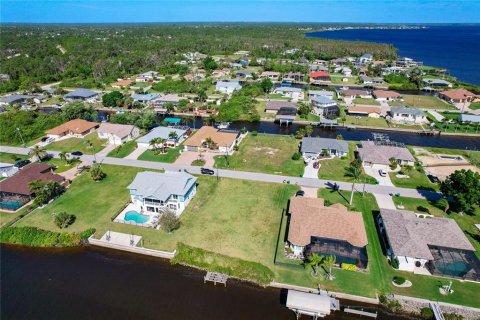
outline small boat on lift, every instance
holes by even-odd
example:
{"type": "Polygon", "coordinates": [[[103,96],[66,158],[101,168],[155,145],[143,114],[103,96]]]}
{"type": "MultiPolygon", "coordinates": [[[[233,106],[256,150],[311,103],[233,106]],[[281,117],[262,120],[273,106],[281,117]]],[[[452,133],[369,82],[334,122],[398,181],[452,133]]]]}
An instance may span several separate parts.
{"type": "Polygon", "coordinates": [[[216,123],[216,127],[219,129],[228,129],[230,125],[230,122],[219,122],[221,123],[216,123]]]}

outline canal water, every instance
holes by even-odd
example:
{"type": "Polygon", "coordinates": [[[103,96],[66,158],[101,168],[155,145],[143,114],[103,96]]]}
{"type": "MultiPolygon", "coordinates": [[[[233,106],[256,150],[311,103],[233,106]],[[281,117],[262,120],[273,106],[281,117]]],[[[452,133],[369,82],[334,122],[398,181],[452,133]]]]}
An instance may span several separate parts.
{"type": "MultiPolygon", "coordinates": [[[[1,245],[1,319],[131,319],[260,319],[295,320],[294,313],[285,308],[286,290],[262,288],[229,279],[227,286],[202,283],[204,272],[181,266],[173,266],[165,260],[98,248],[50,249],[29,248],[1,245]]],[[[379,312],[378,319],[409,320],[407,316],[389,315],[375,306],[348,301],[341,301],[341,305],[362,306],[379,312]]],[[[359,319],[358,316],[348,315],[339,311],[324,319],[359,319]]]]}

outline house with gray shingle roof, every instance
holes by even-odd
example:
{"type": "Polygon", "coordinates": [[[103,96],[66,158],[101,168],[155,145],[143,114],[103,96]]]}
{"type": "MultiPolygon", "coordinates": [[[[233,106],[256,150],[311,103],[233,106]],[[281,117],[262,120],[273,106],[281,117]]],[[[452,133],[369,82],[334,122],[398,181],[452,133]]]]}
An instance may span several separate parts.
{"type": "Polygon", "coordinates": [[[410,211],[381,209],[377,221],[380,232],[384,240],[389,258],[397,261],[399,270],[416,272],[422,270],[435,274],[473,280],[480,280],[480,264],[474,253],[474,248],[456,222],[452,219],[427,216],[410,211]]]}
{"type": "Polygon", "coordinates": [[[188,131],[184,129],[177,128],[171,127],[160,126],[152,129],[149,133],[137,139],[137,146],[144,148],[152,148],[149,142],[156,138],[165,139],[165,147],[171,147],[173,148],[178,146],[182,142],[183,142],[188,135],[188,131]]]}
{"type": "Polygon", "coordinates": [[[395,146],[378,144],[373,141],[362,141],[361,145],[358,149],[358,154],[364,165],[371,166],[375,164],[384,165],[390,165],[390,159],[394,158],[397,163],[402,166],[406,165],[413,166],[415,162],[415,159],[408,149],[404,147],[395,146]]]}
{"type": "Polygon", "coordinates": [[[392,107],[389,113],[392,121],[400,123],[413,124],[420,124],[429,122],[427,118],[425,113],[421,110],[416,108],[402,107],[392,107]]]}
{"type": "Polygon", "coordinates": [[[197,178],[185,172],[158,173],[160,172],[143,171],[138,173],[128,188],[130,192],[131,201],[139,213],[150,215],[154,215],[161,212],[166,208],[170,209],[176,212],[177,216],[181,214],[195,194],[196,192],[196,182],[197,178]]]}
{"type": "Polygon", "coordinates": [[[303,137],[301,145],[301,152],[303,157],[305,161],[314,160],[318,159],[322,155],[326,155],[334,157],[338,157],[347,156],[349,150],[347,141],[341,140],[327,138],[311,137],[303,137]]]}
{"type": "Polygon", "coordinates": [[[80,88],[66,94],[62,97],[67,101],[79,101],[96,102],[97,96],[98,98],[98,93],[89,89],[80,88]]]}

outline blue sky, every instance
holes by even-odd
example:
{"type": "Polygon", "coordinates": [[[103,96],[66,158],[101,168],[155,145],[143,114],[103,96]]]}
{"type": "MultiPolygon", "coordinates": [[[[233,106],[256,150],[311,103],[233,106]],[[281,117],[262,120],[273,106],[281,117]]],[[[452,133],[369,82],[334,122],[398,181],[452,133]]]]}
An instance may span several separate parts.
{"type": "Polygon", "coordinates": [[[57,23],[158,22],[229,22],[233,21],[250,22],[350,22],[388,23],[480,23],[480,0],[297,0],[248,0],[244,1],[232,0],[115,0],[0,0],[0,22],[57,23]]]}

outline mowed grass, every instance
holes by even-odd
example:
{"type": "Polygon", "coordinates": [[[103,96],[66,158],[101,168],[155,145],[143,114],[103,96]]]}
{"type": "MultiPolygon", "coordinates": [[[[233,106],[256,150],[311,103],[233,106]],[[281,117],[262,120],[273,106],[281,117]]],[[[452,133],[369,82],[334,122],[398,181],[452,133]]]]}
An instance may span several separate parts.
{"type": "MultiPolygon", "coordinates": [[[[332,159],[324,160],[319,161],[320,167],[318,174],[319,179],[340,181],[353,182],[353,178],[346,175],[346,169],[354,159],[354,152],[356,147],[354,142],[348,142],[349,146],[349,152],[347,157],[341,158],[336,157],[332,159]]],[[[376,184],[376,179],[372,177],[365,174],[362,168],[362,174],[358,182],[359,184],[364,182],[372,184],[376,184]]]]}
{"type": "Polygon", "coordinates": [[[346,115],[345,118],[346,119],[345,124],[346,125],[360,126],[373,127],[385,128],[389,127],[388,123],[387,122],[384,118],[375,118],[364,116],[354,116],[346,115]]]}
{"type": "Polygon", "coordinates": [[[176,160],[180,155],[180,151],[184,148],[183,145],[181,145],[175,148],[168,148],[166,149],[167,153],[157,153],[157,151],[149,150],[147,150],[138,157],[138,160],[151,161],[168,163],[172,163],[176,161],[176,160]]]}
{"type": "Polygon", "coordinates": [[[424,109],[437,109],[452,110],[456,109],[455,107],[438,98],[434,96],[412,95],[404,94],[402,97],[404,101],[397,101],[387,102],[391,106],[407,106],[419,108],[424,109]]]}
{"type": "Polygon", "coordinates": [[[480,223],[480,209],[477,205],[476,209],[472,215],[452,213],[445,213],[443,209],[434,202],[424,199],[420,199],[404,197],[393,197],[393,200],[396,206],[403,205],[405,209],[419,213],[423,213],[424,208],[428,208],[428,213],[438,217],[450,218],[455,220],[475,248],[477,257],[480,259],[480,231],[474,225],[480,223]]]}
{"type": "Polygon", "coordinates": [[[425,189],[430,189],[439,190],[439,184],[431,183],[430,181],[424,173],[419,171],[413,167],[402,167],[401,172],[390,172],[389,175],[392,182],[395,186],[404,188],[425,189]],[[397,174],[403,174],[409,176],[409,178],[401,178],[397,177],[397,174]]]}
{"type": "Polygon", "coordinates": [[[0,163],[10,163],[12,164],[19,160],[27,159],[28,157],[28,155],[15,154],[10,153],[0,152],[0,163]]]}
{"type": "Polygon", "coordinates": [[[137,144],[135,140],[134,140],[127,142],[117,147],[108,153],[107,157],[123,158],[127,156],[135,150],[137,146],[137,144]]]}
{"type": "Polygon", "coordinates": [[[51,150],[63,152],[70,152],[79,151],[85,154],[93,154],[99,152],[105,147],[106,139],[99,139],[97,132],[93,132],[82,138],[70,138],[63,140],[54,142],[46,146],[46,150],[51,150]],[[94,148],[89,148],[87,141],[90,141],[94,148]]]}
{"type": "Polygon", "coordinates": [[[357,105],[369,105],[380,106],[380,103],[374,99],[372,98],[355,98],[354,100],[353,98],[353,103],[357,105]]]}
{"type": "Polygon", "coordinates": [[[239,150],[235,151],[233,155],[228,156],[228,163],[225,155],[215,156],[215,163],[217,168],[225,168],[237,170],[278,174],[292,176],[299,176],[303,175],[304,168],[304,164],[302,160],[292,160],[293,154],[298,151],[298,145],[299,141],[290,136],[262,134],[255,135],[248,134],[239,145],[239,150]]]}
{"type": "MultiPolygon", "coordinates": [[[[391,293],[428,299],[434,301],[440,301],[475,307],[480,306],[477,293],[480,288],[480,284],[471,282],[463,282],[456,280],[452,280],[452,288],[456,291],[452,295],[444,296],[439,293],[439,286],[448,284],[449,279],[437,277],[418,275],[409,272],[397,271],[390,266],[383,251],[375,222],[378,212],[378,207],[372,194],[366,194],[364,198],[358,192],[354,194],[353,207],[349,210],[362,211],[368,242],[367,251],[369,264],[366,272],[356,272],[334,269],[336,280],[332,281],[314,279],[310,273],[311,269],[293,265],[288,267],[276,265],[274,269],[277,275],[276,281],[317,288],[319,284],[324,289],[371,297],[375,297],[375,294],[386,294],[391,293]],[[397,288],[390,283],[394,276],[401,276],[409,280],[414,284],[411,288],[397,288]]],[[[318,196],[328,200],[332,203],[338,202],[348,206],[348,201],[351,193],[347,191],[336,192],[326,189],[319,189],[318,196]]]]}
{"type": "Polygon", "coordinates": [[[98,182],[93,181],[87,171],[83,173],[73,181],[70,187],[66,192],[43,209],[37,209],[14,225],[17,226],[34,226],[48,230],[59,231],[60,229],[54,225],[52,214],[64,211],[68,213],[76,215],[76,221],[65,230],[79,232],[91,227],[97,228],[104,224],[109,222],[111,217],[127,202],[129,196],[129,192],[126,187],[131,183],[137,173],[148,169],[107,165],[102,165],[102,170],[107,174],[106,178],[98,182]]]}
{"type": "Polygon", "coordinates": [[[79,160],[72,161],[68,163],[64,161],[57,158],[52,158],[44,162],[55,166],[55,173],[61,173],[69,170],[74,167],[75,167],[81,163],[81,161],[79,160]]]}

